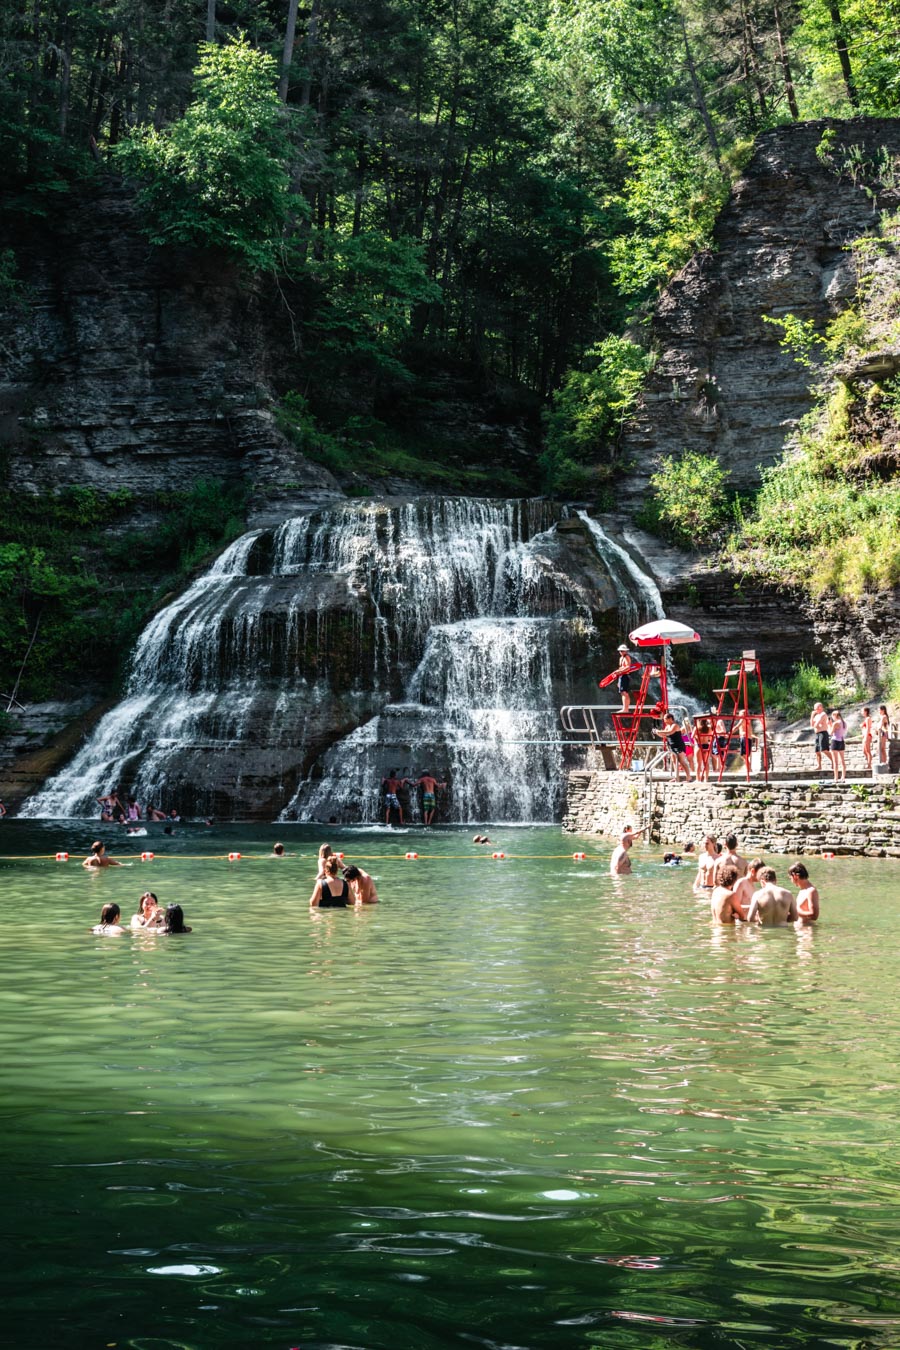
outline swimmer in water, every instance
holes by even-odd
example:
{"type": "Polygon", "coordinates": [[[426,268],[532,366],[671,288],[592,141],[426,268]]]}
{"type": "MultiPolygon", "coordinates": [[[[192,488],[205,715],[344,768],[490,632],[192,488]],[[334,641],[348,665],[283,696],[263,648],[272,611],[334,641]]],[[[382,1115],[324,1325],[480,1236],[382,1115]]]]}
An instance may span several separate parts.
{"type": "Polygon", "coordinates": [[[793,894],[785,888],[777,884],[777,875],[772,867],[762,867],[758,874],[762,886],[753,896],[747,912],[747,921],[764,926],[780,926],[797,919],[797,912],[793,894]]]}
{"type": "Polygon", "coordinates": [[[714,920],[721,925],[732,925],[742,920],[742,915],[734,902],[733,891],[738,879],[737,869],[729,863],[718,872],[718,880],[713,889],[710,896],[711,913],[714,920]]]}
{"type": "Polygon", "coordinates": [[[794,863],[789,870],[789,876],[793,884],[798,887],[798,894],[796,898],[796,909],[797,927],[803,927],[810,926],[819,919],[820,909],[820,897],[817,889],[811,882],[807,868],[801,863],[794,863]]]}
{"type": "Polygon", "coordinates": [[[333,856],[333,851],[330,844],[325,843],[320,846],[318,853],[317,881],[320,881],[325,875],[325,865],[328,859],[333,856]]]}
{"type": "Polygon", "coordinates": [[[736,868],[740,879],[747,873],[747,861],[736,851],[738,841],[736,835],[732,833],[725,837],[725,849],[718,857],[717,868],[730,864],[736,868]]]}
{"type": "Polygon", "coordinates": [[[746,874],[740,877],[733,890],[733,904],[738,910],[742,919],[747,922],[749,908],[758,884],[758,875],[764,864],[761,859],[755,858],[748,864],[746,874]]]}
{"type": "Polygon", "coordinates": [[[158,929],[164,921],[164,913],[154,893],[146,891],[140,898],[137,912],[132,916],[130,925],[132,929],[158,929]]]}
{"type": "Polygon", "coordinates": [[[106,853],[106,848],[104,843],[98,840],[93,843],[91,847],[91,852],[88,858],[83,861],[82,866],[89,869],[96,869],[114,866],[122,866],[122,864],[109,857],[106,853]]]}
{"type": "Polygon", "coordinates": [[[340,875],[339,861],[333,854],[324,860],[322,876],[317,879],[309,904],[311,908],[347,908],[351,900],[349,883],[340,875]]]}
{"type": "Polygon", "coordinates": [[[165,922],[161,931],[167,934],[183,934],[192,932],[192,928],[185,925],[182,906],[175,904],[169,904],[165,912],[165,922]]]}
{"type": "Polygon", "coordinates": [[[714,874],[719,857],[719,847],[715,836],[706,836],[703,848],[697,858],[698,869],[693,888],[695,893],[702,894],[713,889],[715,883],[714,874]]]}
{"type": "Polygon", "coordinates": [[[379,899],[375,883],[372,877],[361,868],[351,865],[344,870],[344,878],[349,883],[351,897],[355,905],[376,904],[379,899]]]}
{"type": "Polygon", "coordinates": [[[120,923],[120,907],[114,903],[107,903],[102,907],[100,919],[100,923],[92,928],[92,934],[105,936],[125,934],[126,930],[120,923]]]}
{"type": "Polygon", "coordinates": [[[628,853],[633,844],[634,840],[645,832],[645,827],[636,828],[627,827],[622,830],[620,842],[613,851],[610,860],[610,875],[627,875],[631,873],[631,863],[628,853]]]}
{"type": "Polygon", "coordinates": [[[282,843],[278,842],[273,845],[272,856],[281,858],[285,857],[285,849],[282,843]]]}

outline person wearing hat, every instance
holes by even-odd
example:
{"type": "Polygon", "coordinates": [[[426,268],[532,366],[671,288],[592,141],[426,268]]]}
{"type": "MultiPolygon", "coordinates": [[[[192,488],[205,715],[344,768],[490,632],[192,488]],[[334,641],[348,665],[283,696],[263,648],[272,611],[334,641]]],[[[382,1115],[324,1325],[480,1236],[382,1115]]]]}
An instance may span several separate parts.
{"type": "Polygon", "coordinates": [[[621,644],[618,648],[619,655],[617,688],[622,698],[622,712],[628,712],[630,707],[631,676],[629,672],[634,664],[632,656],[626,644],[621,644]]]}

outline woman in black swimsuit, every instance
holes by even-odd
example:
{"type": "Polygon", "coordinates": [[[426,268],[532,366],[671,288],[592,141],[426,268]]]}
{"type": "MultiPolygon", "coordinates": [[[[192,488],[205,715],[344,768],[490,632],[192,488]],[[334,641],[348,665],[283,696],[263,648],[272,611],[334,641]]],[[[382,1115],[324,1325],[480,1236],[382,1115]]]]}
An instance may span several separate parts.
{"type": "Polygon", "coordinates": [[[321,880],[317,879],[310,901],[310,907],[327,908],[346,908],[350,902],[349,886],[346,880],[339,876],[340,864],[339,859],[332,855],[324,860],[322,869],[323,873],[321,880]]]}

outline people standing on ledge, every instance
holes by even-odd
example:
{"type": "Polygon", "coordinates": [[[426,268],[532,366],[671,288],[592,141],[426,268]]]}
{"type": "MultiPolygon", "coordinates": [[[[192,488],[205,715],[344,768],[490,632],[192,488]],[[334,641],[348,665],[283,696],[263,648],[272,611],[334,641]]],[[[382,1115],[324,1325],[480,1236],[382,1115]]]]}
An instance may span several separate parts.
{"type": "Polygon", "coordinates": [[[432,826],[436,805],[436,791],[438,787],[445,788],[446,782],[438,782],[432,774],[425,772],[418,780],[416,786],[422,788],[422,800],[423,822],[426,827],[432,826]]]}
{"type": "Polygon", "coordinates": [[[789,876],[793,884],[798,887],[798,894],[796,899],[797,926],[802,927],[808,926],[819,920],[820,908],[820,900],[818,890],[812,883],[806,866],[801,863],[794,863],[789,870],[789,876]]]}
{"type": "Polygon", "coordinates": [[[663,718],[663,724],[661,728],[653,728],[653,735],[665,739],[667,748],[674,756],[675,764],[674,778],[677,782],[679,775],[679,769],[683,769],[687,782],[692,782],[692,772],[689,760],[686,755],[686,747],[681,729],[671,712],[667,711],[663,718]]]}
{"type": "Polygon", "coordinates": [[[874,725],[871,710],[864,706],[860,725],[862,736],[862,751],[866,768],[870,773],[873,767],[872,762],[874,725]]]}
{"type": "Polygon", "coordinates": [[[631,863],[628,853],[633,844],[634,840],[645,832],[645,826],[635,829],[631,827],[625,827],[622,832],[619,843],[614,850],[610,859],[610,874],[614,876],[619,875],[627,875],[631,873],[631,863]]]}
{"type": "Polygon", "coordinates": [[[887,765],[889,757],[888,752],[890,729],[890,720],[886,705],[879,705],[877,724],[878,740],[879,765],[887,765]]]}
{"type": "Polygon", "coordinates": [[[82,866],[89,869],[95,869],[113,866],[122,866],[122,864],[107,855],[105,844],[99,840],[92,843],[90,856],[83,861],[82,866]]]}
{"type": "Polygon", "coordinates": [[[829,723],[830,744],[833,765],[834,781],[846,782],[845,744],[847,727],[840,709],[833,709],[829,723]]]}
{"type": "Polygon", "coordinates": [[[630,708],[631,672],[635,663],[627,645],[621,644],[618,648],[619,657],[617,687],[622,699],[622,705],[621,712],[626,713],[630,708]]]}
{"type": "Polygon", "coordinates": [[[397,811],[399,818],[399,824],[403,826],[403,809],[398,795],[401,788],[406,785],[407,780],[398,778],[396,769],[391,768],[381,784],[381,788],[385,809],[385,824],[390,826],[392,811],[397,811]]]}
{"type": "Polygon", "coordinates": [[[829,766],[833,764],[830,746],[829,719],[822,703],[817,701],[814,705],[810,718],[810,726],[815,735],[816,772],[822,772],[822,755],[826,756],[829,766]]]}

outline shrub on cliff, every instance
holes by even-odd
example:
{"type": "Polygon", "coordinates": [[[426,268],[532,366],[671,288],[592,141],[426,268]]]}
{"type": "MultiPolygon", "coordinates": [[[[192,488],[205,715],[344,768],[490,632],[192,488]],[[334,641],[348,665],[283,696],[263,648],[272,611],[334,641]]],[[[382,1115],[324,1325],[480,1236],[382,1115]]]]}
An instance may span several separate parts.
{"type": "Polygon", "coordinates": [[[276,87],[276,62],[240,37],[221,46],[201,43],[200,60],[194,72],[194,96],[183,117],[165,130],[141,126],[114,152],[121,168],[141,181],[138,198],[149,237],[156,244],[175,243],[200,248],[223,247],[258,270],[277,266],[284,230],[290,215],[305,204],[289,190],[288,149],[276,87]]]}
{"type": "Polygon", "coordinates": [[[650,480],[652,499],[649,512],[657,517],[663,533],[681,546],[692,548],[708,542],[730,517],[732,508],[724,471],[715,457],[686,449],[679,459],[666,460],[650,480]]]}

